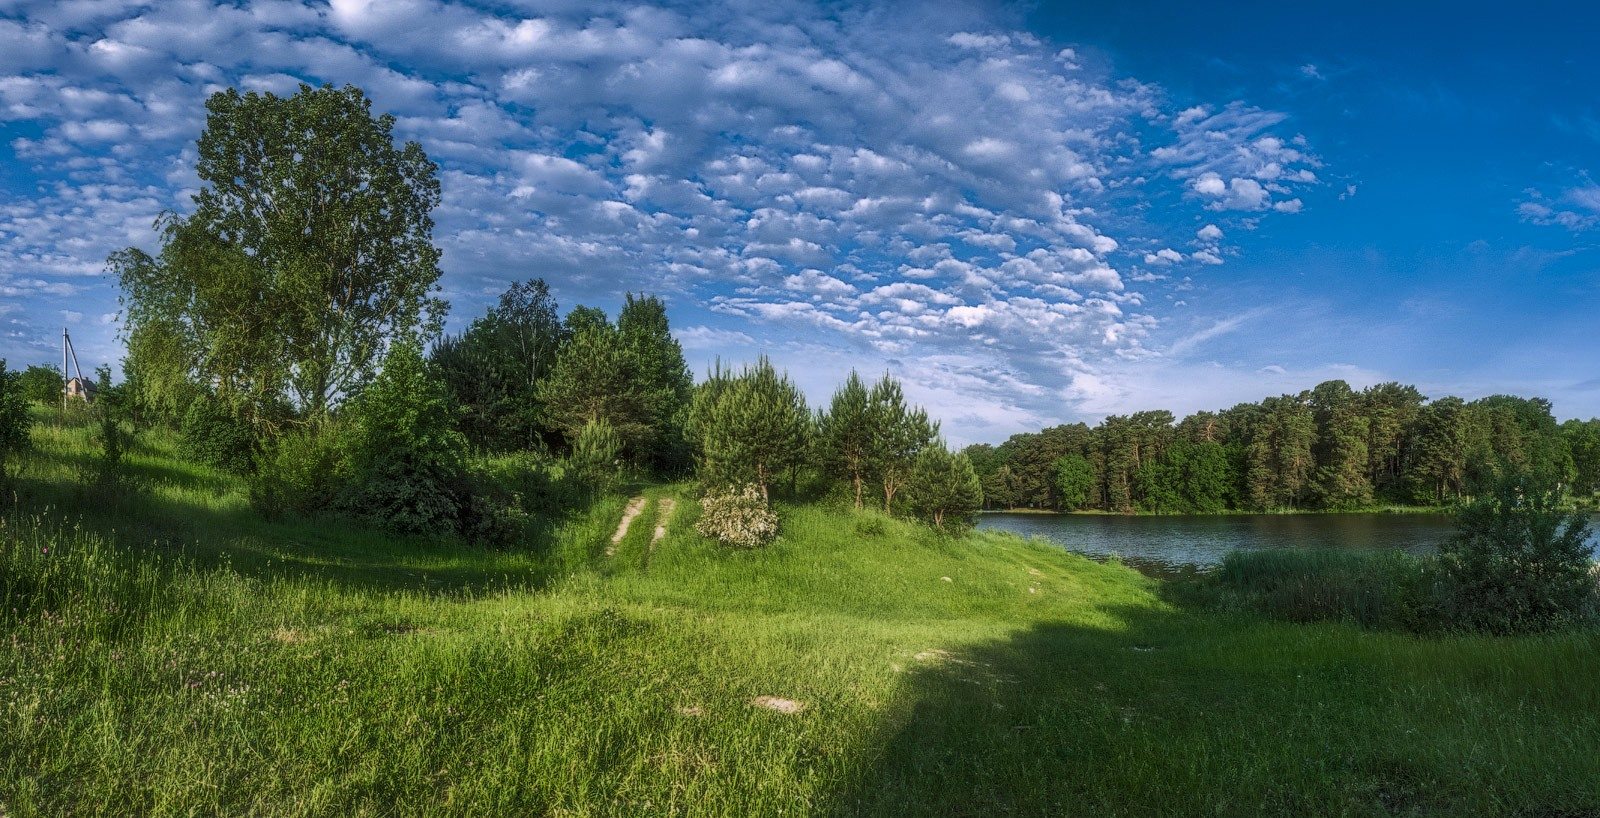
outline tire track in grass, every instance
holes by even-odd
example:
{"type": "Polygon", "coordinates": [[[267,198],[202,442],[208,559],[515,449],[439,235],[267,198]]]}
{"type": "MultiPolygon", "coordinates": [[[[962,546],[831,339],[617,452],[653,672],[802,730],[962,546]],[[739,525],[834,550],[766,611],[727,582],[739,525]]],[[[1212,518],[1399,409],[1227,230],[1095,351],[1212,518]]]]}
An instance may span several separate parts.
{"type": "Polygon", "coordinates": [[[642,495],[630,500],[626,508],[617,528],[605,550],[605,555],[609,558],[615,556],[618,547],[627,535],[633,522],[645,508],[646,500],[642,495]]]}

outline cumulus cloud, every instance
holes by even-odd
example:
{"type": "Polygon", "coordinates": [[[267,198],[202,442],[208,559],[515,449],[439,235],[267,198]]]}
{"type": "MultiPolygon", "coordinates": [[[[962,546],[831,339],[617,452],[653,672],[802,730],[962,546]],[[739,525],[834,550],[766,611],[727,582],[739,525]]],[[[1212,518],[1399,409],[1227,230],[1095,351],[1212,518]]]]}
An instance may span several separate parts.
{"type": "Polygon", "coordinates": [[[1582,184],[1568,188],[1554,197],[1547,197],[1537,190],[1527,190],[1528,198],[1518,205],[1518,212],[1524,221],[1536,224],[1560,226],[1576,232],[1590,229],[1600,225],[1600,185],[1593,184],[1585,177],[1582,184]]]}
{"type": "MultiPolygon", "coordinates": [[[[1319,161],[1279,114],[1232,101],[1172,111],[1159,87],[1084,65],[1075,50],[997,25],[980,9],[906,22],[891,6],[823,7],[795,0],[731,9],[607,2],[553,6],[535,13],[426,0],[235,4],[183,0],[164,4],[11,3],[0,25],[0,124],[19,166],[0,212],[0,293],[22,300],[32,336],[45,342],[57,309],[112,315],[116,293],[97,274],[114,248],[152,244],[151,221],[163,210],[183,211],[199,182],[191,174],[206,94],[230,85],[290,94],[301,82],[357,83],[440,163],[444,202],[435,215],[454,321],[469,320],[496,289],[517,278],[544,275],[566,303],[612,299],[627,289],[668,292],[687,347],[722,352],[774,338],[826,339],[841,355],[923,363],[899,370],[928,396],[968,390],[1000,412],[967,411],[972,420],[1034,418],[1071,396],[1068,387],[1110,363],[1141,359],[1159,317],[1145,293],[1128,289],[1135,264],[1222,263],[1222,229],[1207,224],[1184,255],[1190,225],[1163,236],[1130,236],[1110,191],[1136,185],[1183,195],[1193,212],[1291,213],[1318,182],[1319,161]]],[[[84,343],[114,356],[110,325],[84,343]]],[[[1165,278],[1139,273],[1141,286],[1168,286],[1165,278]]]]}

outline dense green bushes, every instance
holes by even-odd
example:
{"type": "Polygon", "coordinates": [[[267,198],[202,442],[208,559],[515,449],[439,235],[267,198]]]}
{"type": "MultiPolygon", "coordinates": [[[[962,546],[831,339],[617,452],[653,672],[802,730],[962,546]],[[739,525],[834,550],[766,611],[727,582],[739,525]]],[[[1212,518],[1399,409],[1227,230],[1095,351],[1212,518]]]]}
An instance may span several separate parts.
{"type": "Polygon", "coordinates": [[[1350,620],[1367,627],[1399,629],[1415,632],[1468,631],[1495,633],[1539,632],[1597,620],[1597,574],[1587,542],[1590,527],[1586,515],[1563,510],[1563,496],[1525,477],[1506,480],[1460,508],[1455,535],[1434,555],[1418,556],[1396,551],[1272,551],[1231,553],[1201,584],[1210,601],[1226,607],[1250,609],[1292,621],[1350,620]]]}
{"type": "Polygon", "coordinates": [[[28,425],[27,404],[23,389],[23,376],[19,373],[7,370],[4,359],[0,359],[0,480],[6,479],[7,473],[6,468],[13,456],[26,447],[28,440],[28,425]]]}
{"type": "Polygon", "coordinates": [[[1502,480],[1460,509],[1457,534],[1441,547],[1438,559],[1446,584],[1449,621],[1470,629],[1498,633],[1549,630],[1592,615],[1597,587],[1587,540],[1590,530],[1587,514],[1565,510],[1564,495],[1530,476],[1502,480]]]}
{"type": "Polygon", "coordinates": [[[181,453],[190,460],[234,473],[246,473],[252,468],[256,454],[257,436],[250,424],[229,409],[224,403],[210,396],[201,396],[191,403],[183,418],[180,428],[181,453]]]}

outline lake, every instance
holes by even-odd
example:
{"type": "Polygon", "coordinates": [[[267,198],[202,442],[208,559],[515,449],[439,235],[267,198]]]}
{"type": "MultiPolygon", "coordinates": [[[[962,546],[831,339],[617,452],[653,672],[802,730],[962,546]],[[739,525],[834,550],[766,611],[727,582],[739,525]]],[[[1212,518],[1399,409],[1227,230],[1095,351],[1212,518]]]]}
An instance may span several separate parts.
{"type": "Polygon", "coordinates": [[[1190,565],[1203,567],[1217,564],[1228,551],[1291,548],[1395,548],[1415,553],[1428,553],[1453,532],[1452,518],[1445,514],[1292,514],[1189,516],[1075,515],[994,512],[980,515],[979,529],[1008,531],[1027,537],[1037,537],[1091,557],[1117,556],[1145,573],[1165,573],[1190,565]]]}

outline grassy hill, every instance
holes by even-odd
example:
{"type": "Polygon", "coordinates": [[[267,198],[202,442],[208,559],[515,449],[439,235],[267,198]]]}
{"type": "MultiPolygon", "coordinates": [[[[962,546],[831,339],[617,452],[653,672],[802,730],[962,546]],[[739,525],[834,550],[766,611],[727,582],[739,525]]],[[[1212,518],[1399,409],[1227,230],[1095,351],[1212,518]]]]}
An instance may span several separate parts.
{"type": "Polygon", "coordinates": [[[133,493],[83,488],[87,432],[38,426],[0,550],[0,815],[127,814],[989,815],[998,814],[1600,814],[1600,635],[1418,638],[1333,626],[1305,626],[1179,608],[1136,572],[1001,535],[949,539],[885,516],[813,507],[782,508],[783,537],[765,551],[730,551],[694,535],[694,506],[677,486],[644,487],[645,508],[608,555],[627,496],[597,502],[523,548],[498,551],[384,535],[338,522],[267,523],[248,510],[241,482],[179,461],[163,437],[144,438],[130,458],[133,493]]]}

